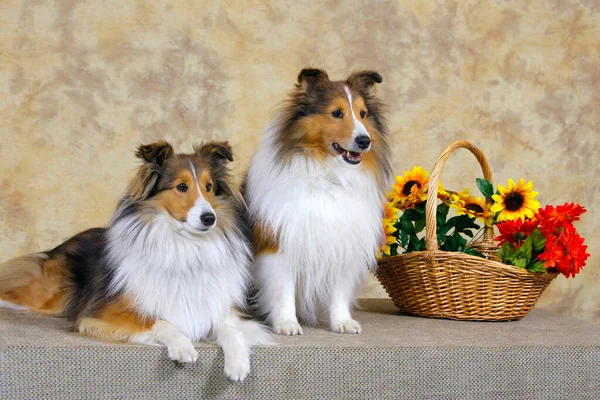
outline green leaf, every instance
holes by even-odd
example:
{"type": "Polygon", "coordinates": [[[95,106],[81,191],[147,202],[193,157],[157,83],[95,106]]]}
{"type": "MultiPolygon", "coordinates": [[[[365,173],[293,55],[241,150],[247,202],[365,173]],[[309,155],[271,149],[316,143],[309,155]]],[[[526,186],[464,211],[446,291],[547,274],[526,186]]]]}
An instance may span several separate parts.
{"type": "Polygon", "coordinates": [[[421,220],[415,221],[415,231],[416,233],[420,233],[425,227],[425,220],[423,219],[421,220]]]}
{"type": "Polygon", "coordinates": [[[532,254],[532,242],[531,237],[528,237],[523,243],[519,249],[515,252],[515,257],[521,259],[521,258],[525,260],[525,264],[523,267],[524,269],[526,265],[530,263],[532,254]]]}
{"type": "Polygon", "coordinates": [[[483,196],[487,198],[491,198],[494,193],[493,189],[493,185],[488,180],[480,178],[476,178],[477,185],[480,191],[483,195],[483,196]]]}
{"type": "Polygon", "coordinates": [[[444,241],[447,234],[449,230],[453,228],[453,226],[452,225],[448,225],[448,223],[446,223],[439,226],[438,224],[438,230],[437,234],[438,238],[438,242],[440,242],[440,243],[444,241]]]}
{"type": "Polygon", "coordinates": [[[413,251],[421,251],[425,249],[425,239],[423,238],[419,239],[416,235],[412,234],[411,233],[409,242],[407,247],[406,250],[407,253],[413,251]]]}
{"type": "Polygon", "coordinates": [[[406,211],[405,209],[403,216],[406,216],[405,220],[406,219],[407,219],[411,221],[416,221],[424,219],[424,213],[422,213],[418,210],[414,209],[407,209],[406,211]]]}
{"type": "Polygon", "coordinates": [[[409,236],[408,233],[401,230],[400,231],[400,236],[399,238],[401,247],[403,248],[407,248],[409,240],[409,236]]]}
{"type": "Polygon", "coordinates": [[[466,254],[475,256],[483,258],[485,258],[485,256],[481,253],[472,247],[467,247],[462,251],[466,254]]]}
{"type": "Polygon", "coordinates": [[[401,230],[411,235],[415,233],[415,228],[412,222],[408,221],[403,221],[402,223],[401,230]]]}
{"type": "Polygon", "coordinates": [[[531,272],[542,272],[547,273],[547,271],[544,265],[544,261],[538,260],[535,261],[527,266],[527,270],[531,272]]]}
{"type": "Polygon", "coordinates": [[[545,247],[546,243],[546,238],[544,234],[542,233],[540,229],[536,228],[532,231],[532,232],[530,236],[532,243],[533,248],[537,254],[543,251],[545,247]]]}
{"type": "Polygon", "coordinates": [[[453,235],[455,241],[457,245],[456,247],[456,251],[463,251],[466,246],[467,242],[467,241],[459,232],[455,232],[453,235]]]}
{"type": "Polygon", "coordinates": [[[439,246],[440,250],[447,251],[455,251],[456,244],[453,238],[453,236],[449,236],[445,238],[445,239],[439,246]]]}
{"type": "Polygon", "coordinates": [[[515,253],[515,249],[513,244],[509,242],[505,242],[498,250],[498,254],[497,252],[498,257],[500,257],[503,263],[507,264],[512,265],[512,260],[515,253]]]}
{"type": "Polygon", "coordinates": [[[393,225],[399,232],[401,229],[403,220],[402,217],[398,219],[393,225]]]}
{"type": "Polygon", "coordinates": [[[445,240],[443,242],[440,246],[440,249],[446,251],[450,251],[454,252],[461,251],[465,248],[467,241],[456,231],[454,234],[446,236],[445,240]]]}
{"type": "Polygon", "coordinates": [[[515,257],[512,261],[513,261],[513,265],[521,268],[525,269],[527,264],[527,260],[524,258],[519,258],[515,257]]]}
{"type": "Polygon", "coordinates": [[[449,206],[443,203],[442,203],[437,206],[436,217],[437,226],[439,227],[445,223],[449,210],[449,206]]]}
{"type": "Polygon", "coordinates": [[[501,211],[497,212],[494,214],[494,218],[493,220],[494,224],[498,222],[498,216],[499,216],[501,212],[499,212],[501,211]]]}
{"type": "Polygon", "coordinates": [[[448,226],[452,227],[456,226],[462,217],[464,217],[464,215],[459,215],[461,216],[455,216],[450,218],[446,223],[448,226]]]}
{"type": "Polygon", "coordinates": [[[459,218],[458,222],[456,224],[456,230],[461,231],[468,229],[480,229],[479,225],[475,223],[475,218],[467,215],[461,215],[459,218]]]}

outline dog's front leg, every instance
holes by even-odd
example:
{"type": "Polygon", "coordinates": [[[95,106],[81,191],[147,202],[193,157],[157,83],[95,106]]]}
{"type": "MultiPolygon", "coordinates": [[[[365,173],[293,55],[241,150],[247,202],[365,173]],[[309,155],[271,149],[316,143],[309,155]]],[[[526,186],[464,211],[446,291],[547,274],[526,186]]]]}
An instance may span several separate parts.
{"type": "Polygon", "coordinates": [[[250,371],[250,347],[243,333],[240,329],[241,320],[234,312],[230,312],[222,322],[216,331],[216,340],[218,345],[222,348],[224,355],[224,372],[232,381],[242,381],[246,378],[250,371]]]}
{"type": "Polygon", "coordinates": [[[266,254],[258,256],[256,260],[256,270],[259,287],[258,301],[261,311],[267,314],[270,323],[275,333],[283,335],[295,335],[303,333],[296,315],[295,293],[296,279],[295,272],[292,266],[286,264],[284,258],[279,254],[266,254]]]}
{"type": "Polygon", "coordinates": [[[361,325],[351,317],[351,309],[355,291],[346,285],[336,285],[332,290],[329,307],[330,325],[332,331],[340,333],[361,333],[361,325]]]}
{"type": "Polygon", "coordinates": [[[110,319],[110,310],[101,318],[95,318],[89,317],[83,318],[77,322],[77,328],[82,334],[99,337],[105,339],[139,344],[152,345],[162,344],[167,347],[169,358],[176,361],[188,363],[197,361],[198,354],[192,342],[171,324],[163,320],[156,320],[150,329],[140,322],[141,318],[132,318],[129,324],[123,324],[110,319]]]}
{"type": "Polygon", "coordinates": [[[198,354],[193,344],[189,338],[182,334],[179,330],[169,323],[163,320],[157,320],[151,329],[151,333],[153,334],[157,341],[161,343],[167,347],[169,358],[176,361],[183,362],[197,362],[198,354]]]}

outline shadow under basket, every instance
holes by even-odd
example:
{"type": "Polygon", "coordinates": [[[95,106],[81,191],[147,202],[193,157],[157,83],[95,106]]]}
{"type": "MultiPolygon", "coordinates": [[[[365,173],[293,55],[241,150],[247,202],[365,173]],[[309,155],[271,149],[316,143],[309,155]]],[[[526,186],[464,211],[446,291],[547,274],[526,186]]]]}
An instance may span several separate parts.
{"type": "MultiPolygon", "coordinates": [[[[426,209],[426,250],[381,258],[378,262],[377,278],[400,310],[419,316],[460,320],[501,321],[520,319],[532,309],[544,290],[558,274],[554,273],[532,273],[524,269],[504,264],[496,256],[496,248],[493,241],[493,227],[485,227],[482,241],[473,245],[485,258],[469,255],[459,252],[438,251],[436,217],[437,192],[432,190],[428,194],[426,209]]],[[[481,151],[467,141],[458,141],[451,144],[442,154],[435,164],[431,176],[429,188],[437,188],[440,175],[446,160],[455,149],[462,148],[467,149],[476,156],[482,168],[484,176],[491,183],[492,177],[486,158],[481,151]]]]}

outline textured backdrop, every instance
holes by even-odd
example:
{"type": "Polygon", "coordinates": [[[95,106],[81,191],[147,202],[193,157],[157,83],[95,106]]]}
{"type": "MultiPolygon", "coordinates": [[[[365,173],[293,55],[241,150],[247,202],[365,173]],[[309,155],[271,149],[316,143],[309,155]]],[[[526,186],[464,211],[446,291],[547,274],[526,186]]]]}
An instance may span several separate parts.
{"type": "MultiPolygon", "coordinates": [[[[542,203],[580,202],[590,210],[578,225],[591,253],[587,268],[574,279],[557,278],[546,292],[540,305],[587,319],[600,321],[599,224],[600,206],[600,1],[435,1],[322,2],[282,1],[269,4],[252,1],[80,1],[2,0],[0,8],[0,261],[22,253],[51,247],[80,230],[107,223],[119,195],[137,165],[132,154],[136,145],[165,137],[180,150],[190,151],[193,141],[214,138],[231,140],[237,157],[234,170],[242,175],[276,104],[292,86],[302,66],[324,67],[332,78],[343,79],[354,69],[375,69],[385,77],[378,93],[386,100],[393,145],[394,164],[397,174],[417,163],[430,170],[440,151],[454,139],[467,139],[481,147],[488,156],[497,183],[506,183],[508,178],[532,180],[542,203]]],[[[478,165],[468,153],[451,157],[443,177],[447,187],[474,186],[478,165]]],[[[373,279],[366,292],[373,297],[386,295],[373,279]]]]}

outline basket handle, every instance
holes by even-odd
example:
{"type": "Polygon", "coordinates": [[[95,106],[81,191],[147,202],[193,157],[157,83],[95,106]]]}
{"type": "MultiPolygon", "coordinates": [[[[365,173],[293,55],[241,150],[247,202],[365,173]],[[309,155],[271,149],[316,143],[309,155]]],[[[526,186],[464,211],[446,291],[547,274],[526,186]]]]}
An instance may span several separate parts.
{"type": "MultiPolygon", "coordinates": [[[[449,156],[457,149],[462,148],[469,150],[477,159],[482,169],[484,178],[492,183],[492,174],[485,156],[483,152],[469,142],[465,141],[455,141],[444,150],[435,163],[431,174],[426,207],[426,247],[427,251],[438,251],[437,230],[437,203],[438,183],[445,163],[449,156]]],[[[493,244],[493,227],[485,226],[484,231],[483,242],[493,244]]],[[[486,198],[486,204],[491,205],[491,200],[486,198]]]]}

